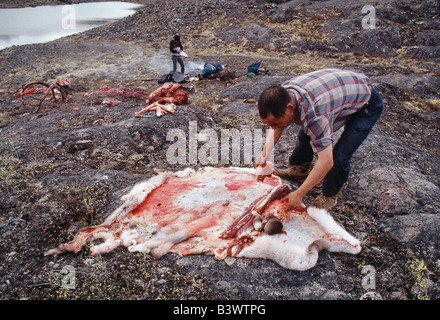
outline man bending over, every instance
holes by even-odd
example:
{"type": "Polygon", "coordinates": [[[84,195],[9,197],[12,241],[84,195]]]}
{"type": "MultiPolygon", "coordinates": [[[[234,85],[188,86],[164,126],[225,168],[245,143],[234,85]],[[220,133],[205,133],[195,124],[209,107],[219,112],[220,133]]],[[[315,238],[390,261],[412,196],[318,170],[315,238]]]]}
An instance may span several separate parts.
{"type": "Polygon", "coordinates": [[[271,86],[263,91],[258,100],[258,110],[262,122],[270,126],[269,134],[262,152],[256,161],[256,166],[263,165],[270,156],[272,149],[279,139],[284,129],[292,123],[296,123],[301,127],[298,133],[295,147],[289,159],[290,166],[284,170],[275,169],[274,174],[284,179],[302,182],[301,186],[283,199],[288,202],[289,209],[300,208],[305,195],[316,185],[322,181],[322,193],[313,201],[314,206],[330,210],[336,205],[338,194],[348,179],[351,157],[366,138],[382,113],[383,107],[383,101],[378,92],[372,88],[369,80],[365,75],[346,70],[332,69],[324,69],[296,77],[280,85],[271,86]],[[334,138],[334,132],[345,125],[344,130],[337,142],[333,146],[334,138]],[[318,159],[315,166],[311,166],[315,152],[318,159]]]}

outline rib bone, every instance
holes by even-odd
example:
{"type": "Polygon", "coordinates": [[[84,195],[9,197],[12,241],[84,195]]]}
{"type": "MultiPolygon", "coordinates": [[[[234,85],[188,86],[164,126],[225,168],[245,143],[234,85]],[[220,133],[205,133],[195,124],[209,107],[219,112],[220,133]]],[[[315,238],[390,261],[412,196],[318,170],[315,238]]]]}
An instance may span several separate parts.
{"type": "Polygon", "coordinates": [[[264,211],[271,202],[277,199],[282,199],[290,193],[290,187],[284,184],[274,188],[268,195],[258,198],[251,203],[251,204],[240,217],[239,217],[230,225],[226,229],[222,234],[221,232],[220,238],[226,239],[231,238],[236,238],[239,231],[251,221],[255,218],[253,211],[256,211],[259,215],[264,211]]]}

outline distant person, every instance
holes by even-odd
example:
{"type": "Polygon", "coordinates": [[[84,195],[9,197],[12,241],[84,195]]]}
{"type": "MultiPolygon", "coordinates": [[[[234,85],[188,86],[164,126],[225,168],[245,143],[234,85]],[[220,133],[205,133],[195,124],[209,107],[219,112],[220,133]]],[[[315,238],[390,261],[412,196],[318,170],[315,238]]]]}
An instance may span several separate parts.
{"type": "Polygon", "coordinates": [[[172,53],[173,69],[173,74],[175,74],[177,67],[177,63],[179,63],[181,68],[181,73],[184,74],[185,69],[183,60],[180,54],[183,52],[183,46],[180,40],[180,36],[179,35],[175,35],[173,39],[173,40],[170,41],[170,52],[172,53]]]}
{"type": "Polygon", "coordinates": [[[207,78],[208,76],[216,73],[219,71],[220,71],[224,70],[224,66],[219,63],[215,62],[209,62],[204,64],[203,73],[201,74],[199,74],[199,79],[207,78]]]}

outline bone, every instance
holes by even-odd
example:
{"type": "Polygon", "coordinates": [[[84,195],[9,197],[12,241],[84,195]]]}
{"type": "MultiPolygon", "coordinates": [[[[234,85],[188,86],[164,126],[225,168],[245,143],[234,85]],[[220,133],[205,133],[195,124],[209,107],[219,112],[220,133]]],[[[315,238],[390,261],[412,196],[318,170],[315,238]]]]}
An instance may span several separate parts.
{"type": "Polygon", "coordinates": [[[259,198],[254,201],[245,211],[242,215],[238,218],[229,226],[226,229],[220,236],[221,238],[225,239],[232,238],[236,238],[240,234],[244,233],[242,229],[246,229],[253,220],[255,216],[253,213],[254,210],[257,214],[261,214],[268,205],[273,201],[285,197],[290,191],[290,187],[284,184],[275,187],[268,195],[259,198]]]}
{"type": "Polygon", "coordinates": [[[255,230],[260,231],[263,229],[263,217],[255,211],[252,211],[253,216],[254,214],[253,226],[255,230]]]}
{"type": "Polygon", "coordinates": [[[226,229],[220,236],[220,238],[226,239],[230,238],[234,238],[236,235],[238,230],[246,224],[249,220],[253,218],[252,212],[257,203],[264,197],[260,197],[253,201],[250,206],[248,206],[244,213],[239,217],[229,226],[226,229]]]}
{"type": "Polygon", "coordinates": [[[76,252],[75,248],[71,245],[68,243],[64,244],[62,244],[55,248],[49,250],[44,253],[45,256],[50,255],[59,255],[68,252],[76,252]]]}
{"type": "Polygon", "coordinates": [[[267,207],[272,202],[277,199],[281,199],[288,195],[291,191],[289,186],[284,184],[276,187],[265,197],[259,202],[257,204],[255,207],[256,211],[261,214],[267,207]]]}

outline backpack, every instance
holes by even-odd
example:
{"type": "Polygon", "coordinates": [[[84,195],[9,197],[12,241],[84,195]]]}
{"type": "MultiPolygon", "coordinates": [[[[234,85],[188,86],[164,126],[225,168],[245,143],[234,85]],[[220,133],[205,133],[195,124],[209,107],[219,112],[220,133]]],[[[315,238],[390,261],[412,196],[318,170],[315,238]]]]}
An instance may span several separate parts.
{"type": "Polygon", "coordinates": [[[250,65],[249,64],[247,71],[248,69],[248,73],[252,73],[257,74],[258,69],[261,63],[262,62],[255,62],[250,65]]]}
{"type": "Polygon", "coordinates": [[[162,80],[158,80],[158,83],[161,84],[168,82],[174,82],[181,83],[185,82],[184,76],[182,73],[178,72],[176,72],[173,76],[173,72],[171,72],[165,76],[162,80]]]}
{"type": "Polygon", "coordinates": [[[171,72],[165,76],[162,80],[158,80],[158,83],[161,84],[168,82],[173,82],[173,73],[171,72]]]}

